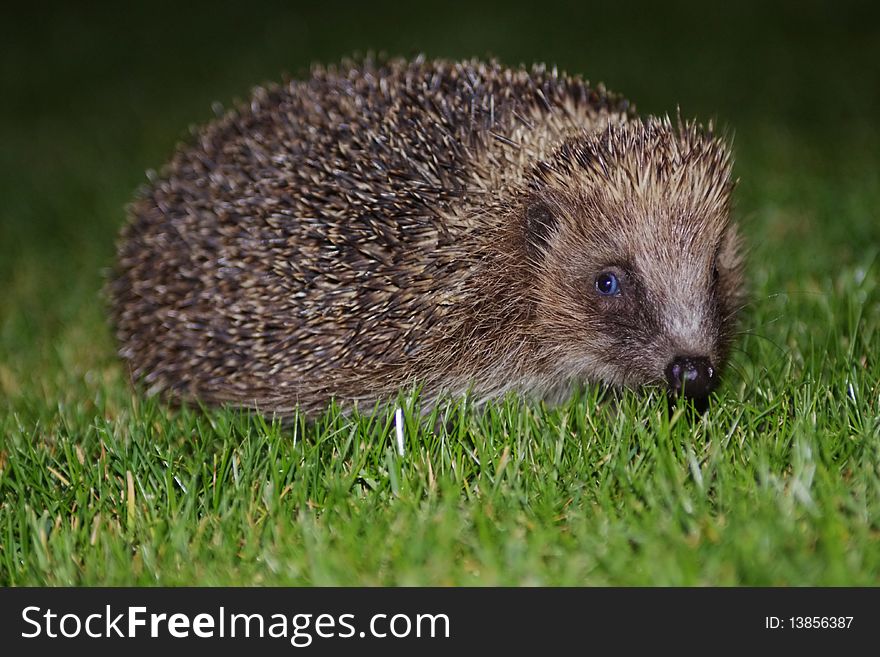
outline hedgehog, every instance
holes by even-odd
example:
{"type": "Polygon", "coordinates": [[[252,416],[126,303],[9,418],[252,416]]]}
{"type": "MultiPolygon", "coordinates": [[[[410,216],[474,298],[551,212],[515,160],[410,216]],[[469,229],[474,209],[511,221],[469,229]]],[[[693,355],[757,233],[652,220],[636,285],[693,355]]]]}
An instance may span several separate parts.
{"type": "Polygon", "coordinates": [[[120,237],[108,296],[122,359],[147,392],[177,401],[246,407],[288,418],[299,412],[313,416],[334,400],[343,409],[369,408],[392,399],[403,389],[419,389],[423,405],[464,395],[481,402],[512,392],[549,401],[563,400],[578,385],[660,389],[702,403],[716,387],[729,354],[743,295],[741,241],[731,214],[732,158],[724,136],[693,121],[640,116],[623,96],[545,65],[511,68],[492,60],[366,59],[313,67],[309,78],[254,88],[251,98],[199,129],[135,197],[120,237]]]}

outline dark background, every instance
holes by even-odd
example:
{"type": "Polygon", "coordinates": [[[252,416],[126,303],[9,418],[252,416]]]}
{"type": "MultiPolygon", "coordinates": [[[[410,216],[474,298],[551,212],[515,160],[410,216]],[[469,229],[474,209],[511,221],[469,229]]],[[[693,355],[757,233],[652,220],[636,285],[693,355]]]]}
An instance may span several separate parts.
{"type": "MultiPolygon", "coordinates": [[[[321,2],[189,2],[29,4],[4,11],[0,39],[3,48],[0,95],[0,284],[7,292],[0,311],[8,358],[26,336],[49,346],[63,324],[79,321],[84,304],[97,299],[104,269],[111,264],[114,238],[124,219],[124,207],[149,168],[159,168],[191,125],[210,119],[212,102],[245,98],[254,84],[306,74],[311,61],[333,61],[368,49],[395,55],[425,54],[450,58],[493,55],[510,64],[545,60],[626,94],[642,112],[673,113],[679,104],[687,117],[714,118],[734,131],[739,177],[738,208],[759,266],[753,269],[757,290],[781,289],[795,277],[803,288],[805,275],[821,277],[858,258],[866,245],[880,243],[877,209],[880,96],[880,30],[870,3],[834,2],[659,3],[523,2],[321,2]],[[841,203],[860,220],[838,222],[841,203]]],[[[96,321],[103,311],[97,302],[87,321],[96,321]]]]}

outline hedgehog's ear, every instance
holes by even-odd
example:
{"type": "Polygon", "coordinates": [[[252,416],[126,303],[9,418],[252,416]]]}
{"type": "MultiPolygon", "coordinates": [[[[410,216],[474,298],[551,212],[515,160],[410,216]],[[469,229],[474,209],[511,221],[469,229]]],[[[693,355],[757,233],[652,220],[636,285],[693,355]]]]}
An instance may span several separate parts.
{"type": "Polygon", "coordinates": [[[551,205],[546,198],[538,195],[532,195],[526,199],[523,224],[527,249],[536,259],[541,257],[549,241],[558,228],[558,219],[551,205]]]}

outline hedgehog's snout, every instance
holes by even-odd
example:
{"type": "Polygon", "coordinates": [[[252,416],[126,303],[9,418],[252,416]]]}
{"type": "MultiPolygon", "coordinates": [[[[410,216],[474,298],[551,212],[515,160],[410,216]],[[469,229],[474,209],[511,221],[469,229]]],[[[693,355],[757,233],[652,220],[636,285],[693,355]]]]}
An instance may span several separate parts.
{"type": "Polygon", "coordinates": [[[676,395],[681,394],[697,402],[705,401],[717,382],[716,370],[709,358],[697,356],[680,356],[675,357],[666,367],[665,374],[670,390],[676,395]]]}

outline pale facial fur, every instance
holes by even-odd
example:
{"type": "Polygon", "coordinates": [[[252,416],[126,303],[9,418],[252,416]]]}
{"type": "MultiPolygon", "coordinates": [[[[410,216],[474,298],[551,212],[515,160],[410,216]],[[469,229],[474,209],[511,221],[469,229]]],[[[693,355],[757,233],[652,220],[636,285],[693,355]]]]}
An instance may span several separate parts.
{"type": "Polygon", "coordinates": [[[646,123],[611,126],[600,133],[572,140],[559,151],[551,169],[543,171],[526,201],[526,214],[544,218],[538,230],[531,228],[537,322],[548,356],[548,365],[560,378],[598,380],[617,385],[667,384],[675,390],[682,373],[669,374],[670,364],[677,359],[696,364],[707,381],[695,380],[690,393],[703,398],[717,385],[718,371],[726,360],[741,299],[742,271],[736,227],[730,219],[730,161],[723,143],[691,126],[673,127],[668,121],[650,120],[646,123]],[[618,285],[615,294],[602,294],[597,288],[597,278],[611,274],[618,285]]]}

